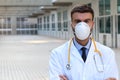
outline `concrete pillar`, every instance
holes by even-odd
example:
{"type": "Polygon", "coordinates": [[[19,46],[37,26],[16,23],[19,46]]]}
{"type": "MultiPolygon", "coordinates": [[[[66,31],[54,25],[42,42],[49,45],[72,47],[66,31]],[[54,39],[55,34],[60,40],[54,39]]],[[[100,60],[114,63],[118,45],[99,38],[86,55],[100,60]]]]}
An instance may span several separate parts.
{"type": "Polygon", "coordinates": [[[12,31],[12,35],[16,35],[16,25],[17,27],[16,23],[17,21],[16,20],[16,16],[11,16],[11,25],[12,31]]]}
{"type": "Polygon", "coordinates": [[[95,25],[94,23],[93,35],[97,42],[98,40],[99,42],[99,26],[98,22],[99,12],[99,0],[94,0],[90,3],[92,3],[92,7],[94,11],[94,19],[95,25]]]}
{"type": "Polygon", "coordinates": [[[55,37],[58,37],[58,31],[57,20],[57,11],[55,11],[55,37]]]}
{"type": "Polygon", "coordinates": [[[113,16],[113,24],[111,29],[112,35],[112,47],[116,48],[117,46],[117,30],[116,27],[117,29],[116,25],[117,27],[116,22],[116,18],[115,20],[116,16],[115,16],[117,13],[117,0],[111,0],[111,16],[113,16]]]}

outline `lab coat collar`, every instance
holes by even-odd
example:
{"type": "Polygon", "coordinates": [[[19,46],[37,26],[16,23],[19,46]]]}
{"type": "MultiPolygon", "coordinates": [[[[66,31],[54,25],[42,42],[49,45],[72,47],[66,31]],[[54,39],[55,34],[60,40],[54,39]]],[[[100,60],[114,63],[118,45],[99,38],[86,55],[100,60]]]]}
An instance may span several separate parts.
{"type": "MultiPolygon", "coordinates": [[[[72,40],[71,50],[70,51],[71,56],[74,56],[82,62],[84,63],[83,59],[82,58],[74,44],[72,40]]],[[[94,46],[93,42],[92,42],[89,50],[87,58],[85,63],[91,62],[91,58],[93,58],[94,50],[94,46]]]]}

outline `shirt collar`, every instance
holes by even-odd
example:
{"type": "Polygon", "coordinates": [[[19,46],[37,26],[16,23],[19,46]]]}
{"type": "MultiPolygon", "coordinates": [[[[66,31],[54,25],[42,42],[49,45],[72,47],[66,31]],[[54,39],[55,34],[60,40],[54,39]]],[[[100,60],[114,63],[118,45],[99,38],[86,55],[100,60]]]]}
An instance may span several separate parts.
{"type": "Polygon", "coordinates": [[[79,50],[83,47],[87,48],[89,50],[91,44],[91,40],[90,38],[86,46],[83,46],[78,43],[74,37],[73,42],[74,44],[77,49],[79,50]]]}

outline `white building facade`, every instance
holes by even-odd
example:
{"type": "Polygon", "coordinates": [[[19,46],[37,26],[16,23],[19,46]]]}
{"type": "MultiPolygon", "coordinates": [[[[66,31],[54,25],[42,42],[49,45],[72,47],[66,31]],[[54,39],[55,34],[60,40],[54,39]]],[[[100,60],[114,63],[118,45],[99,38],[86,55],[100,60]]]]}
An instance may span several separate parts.
{"type": "Polygon", "coordinates": [[[51,1],[49,0],[44,1],[42,0],[0,0],[0,35],[36,35],[37,33],[37,19],[36,17],[31,15],[32,14],[36,12],[41,5],[51,5],[51,1]]]}
{"type": "Polygon", "coordinates": [[[101,43],[102,43],[110,47],[119,48],[120,48],[120,15],[120,0],[88,0],[90,1],[82,0],[68,1],[57,0],[53,0],[53,6],[57,6],[56,10],[52,10],[39,16],[38,17],[38,34],[42,35],[46,35],[63,39],[70,39],[73,35],[73,33],[71,29],[71,23],[70,12],[73,6],[77,5],[78,4],[87,4],[91,6],[94,10],[95,14],[95,19],[94,17],[95,24],[93,34],[94,38],[101,43]]]}
{"type": "Polygon", "coordinates": [[[45,35],[54,37],[62,39],[67,39],[67,40],[73,37],[73,32],[71,29],[71,20],[70,13],[73,6],[80,4],[80,5],[85,4],[87,4],[93,8],[95,13],[95,17],[94,19],[95,23],[93,33],[94,38],[98,41],[110,47],[116,48],[120,48],[120,5],[120,0],[43,0],[19,0],[1,0],[0,7],[0,35],[45,35]]]}

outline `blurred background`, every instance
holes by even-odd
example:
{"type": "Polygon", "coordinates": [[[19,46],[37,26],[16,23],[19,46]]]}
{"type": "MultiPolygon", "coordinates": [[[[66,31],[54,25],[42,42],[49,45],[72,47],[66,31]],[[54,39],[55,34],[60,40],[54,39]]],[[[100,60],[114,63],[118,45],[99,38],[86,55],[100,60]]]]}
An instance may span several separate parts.
{"type": "Polygon", "coordinates": [[[95,13],[95,17],[94,19],[95,25],[93,32],[93,36],[95,40],[107,46],[112,48],[115,51],[116,55],[116,59],[118,64],[119,70],[120,72],[120,19],[120,0],[0,0],[0,80],[49,80],[48,77],[48,64],[50,52],[52,49],[62,44],[67,40],[74,36],[71,27],[71,23],[70,12],[71,10],[74,6],[80,4],[78,5],[86,4],[94,9],[95,13]]]}

